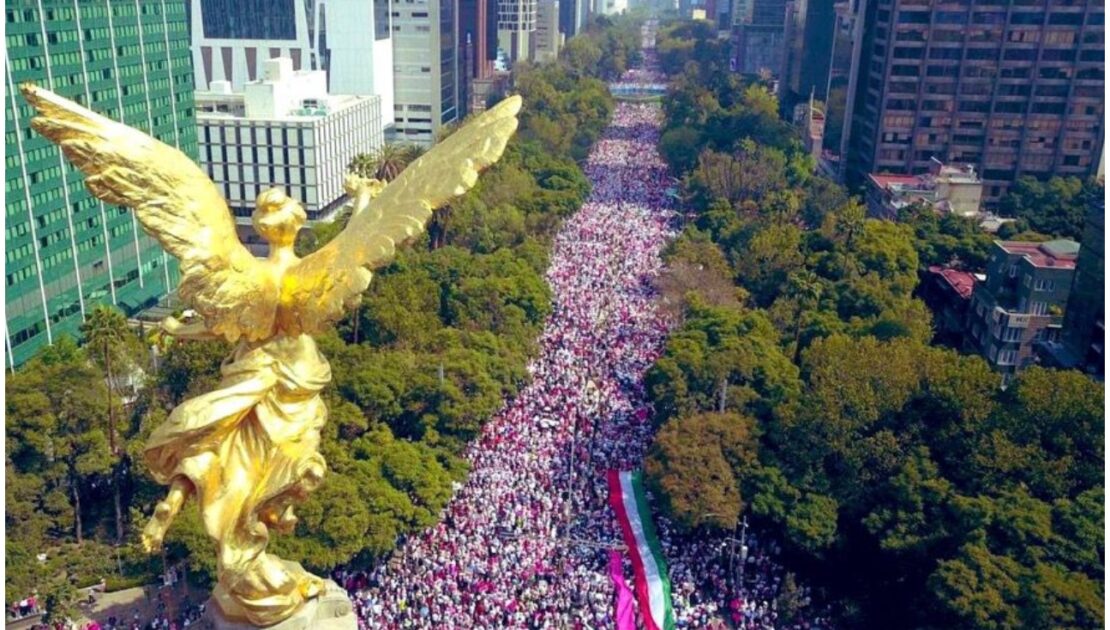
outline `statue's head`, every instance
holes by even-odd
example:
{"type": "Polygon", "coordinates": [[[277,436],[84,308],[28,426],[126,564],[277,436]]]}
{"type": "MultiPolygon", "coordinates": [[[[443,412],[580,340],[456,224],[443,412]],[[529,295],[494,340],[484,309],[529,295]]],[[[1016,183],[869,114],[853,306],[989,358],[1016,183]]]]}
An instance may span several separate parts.
{"type": "Polygon", "coordinates": [[[298,232],[307,219],[306,213],[298,202],[287,196],[283,189],[276,187],[265,190],[257,197],[256,208],[252,215],[252,223],[255,230],[261,236],[272,246],[292,246],[298,232]]]}

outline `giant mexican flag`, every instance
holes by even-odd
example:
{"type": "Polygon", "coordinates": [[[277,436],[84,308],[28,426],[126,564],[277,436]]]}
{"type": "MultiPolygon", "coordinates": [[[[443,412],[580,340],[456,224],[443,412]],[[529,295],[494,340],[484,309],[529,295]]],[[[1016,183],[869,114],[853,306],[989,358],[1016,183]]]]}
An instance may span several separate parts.
{"type": "Polygon", "coordinates": [[[674,630],[675,625],[668,572],[660,543],[654,527],[643,487],[641,472],[637,471],[623,471],[609,470],[608,477],[611,504],[619,520],[624,540],[634,567],[636,592],[644,622],[647,630],[674,630]]]}

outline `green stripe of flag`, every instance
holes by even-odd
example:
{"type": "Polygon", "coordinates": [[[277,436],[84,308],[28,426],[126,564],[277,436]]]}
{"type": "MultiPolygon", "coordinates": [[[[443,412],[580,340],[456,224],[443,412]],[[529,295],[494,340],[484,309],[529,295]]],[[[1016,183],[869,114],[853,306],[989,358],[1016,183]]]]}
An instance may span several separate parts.
{"type": "Polygon", "coordinates": [[[645,540],[655,560],[659,573],[664,595],[665,615],[663,630],[675,630],[675,622],[672,601],[671,586],[666,562],[658,536],[656,532],[644,489],[641,471],[637,470],[631,473],[631,480],[645,540]]]}

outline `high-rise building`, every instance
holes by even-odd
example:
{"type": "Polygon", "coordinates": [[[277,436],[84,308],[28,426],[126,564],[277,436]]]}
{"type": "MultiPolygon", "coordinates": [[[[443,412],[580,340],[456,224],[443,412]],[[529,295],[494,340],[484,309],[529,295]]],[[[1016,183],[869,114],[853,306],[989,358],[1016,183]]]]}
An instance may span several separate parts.
{"type": "Polygon", "coordinates": [[[1104,275],[1105,249],[1105,201],[1097,198],[1091,205],[1087,218],[1073,281],[1065,312],[1063,324],[1059,340],[1044,342],[1039,350],[1045,363],[1053,367],[1072,368],[1080,369],[1100,379],[1104,377],[1105,365],[1105,292],[1104,275]]]}
{"type": "Polygon", "coordinates": [[[497,0],[459,0],[459,43],[465,45],[468,51],[469,76],[473,79],[486,79],[493,75],[494,69],[494,62],[497,58],[497,0]]]}
{"type": "Polygon", "coordinates": [[[538,62],[554,61],[557,57],[562,43],[558,24],[559,20],[560,0],[537,0],[537,26],[535,36],[535,50],[534,59],[538,62]]]}
{"type": "Polygon", "coordinates": [[[754,0],[748,4],[746,21],[732,27],[733,65],[736,71],[747,74],[755,74],[769,71],[774,77],[781,75],[784,63],[784,51],[786,28],[787,4],[786,0],[754,0]]]}
{"type": "Polygon", "coordinates": [[[1042,178],[1054,175],[1087,177],[1094,174],[1103,143],[1104,79],[1104,7],[1101,0],[1075,0],[1060,2],[986,0],[969,3],[914,0],[869,0],[861,10],[866,25],[855,62],[859,72],[854,91],[847,96],[853,100],[845,168],[849,185],[859,184],[872,172],[914,174],[926,171],[931,160],[974,164],[984,179],[984,200],[989,204],[997,201],[1016,178],[1025,174],[1042,178]]]}
{"type": "Polygon", "coordinates": [[[836,22],[833,0],[790,0],[786,6],[786,19],[783,48],[784,64],[780,79],[780,91],[779,98],[784,111],[792,111],[795,105],[811,97],[825,103],[829,85],[831,58],[836,22]]]}
{"type": "Polygon", "coordinates": [[[410,4],[396,5],[393,13],[394,73],[394,115],[397,141],[431,144],[439,128],[461,118],[465,105],[460,103],[459,71],[465,68],[465,59],[460,57],[457,42],[458,22],[458,0],[421,0],[410,4]]]}
{"type": "Polygon", "coordinates": [[[86,190],[82,173],[68,166],[58,147],[29,129],[33,109],[20,96],[17,85],[33,81],[106,116],[146,132],[196,159],[197,150],[188,31],[184,3],[165,0],[105,0],[96,2],[9,3],[6,9],[6,239],[6,353],[9,368],[25,362],[39,349],[64,335],[78,336],[83,317],[98,303],[114,304],[129,315],[155,303],[175,288],[179,279],[175,260],[141,230],[132,211],[101,203],[86,190]]]}
{"type": "Polygon", "coordinates": [[[330,221],[346,199],[344,180],[348,165],[357,154],[372,154],[382,147],[381,109],[379,96],[329,95],[324,71],[294,71],[290,59],[280,58],[263,61],[262,78],[247,84],[243,93],[232,93],[229,82],[213,81],[213,91],[195,93],[201,164],[223,193],[240,229],[240,237],[260,256],[269,250],[250,225],[258,194],[272,187],[279,187],[305,208],[309,226],[318,221],[330,221]]]}
{"type": "Polygon", "coordinates": [[[382,100],[384,128],[392,124],[393,100],[393,54],[391,22],[392,1],[388,0],[185,0],[189,11],[196,90],[207,91],[212,81],[228,81],[236,92],[241,92],[247,82],[259,79],[263,63],[270,58],[285,57],[291,59],[295,70],[326,70],[331,93],[364,96],[377,94],[382,100]]]}
{"type": "Polygon", "coordinates": [[[559,29],[564,35],[568,39],[579,33],[584,28],[586,18],[588,14],[588,0],[559,0],[559,29]]]}
{"type": "Polygon", "coordinates": [[[520,60],[530,60],[534,45],[532,41],[535,34],[536,26],[537,0],[498,0],[498,47],[507,54],[510,64],[520,60]]]}

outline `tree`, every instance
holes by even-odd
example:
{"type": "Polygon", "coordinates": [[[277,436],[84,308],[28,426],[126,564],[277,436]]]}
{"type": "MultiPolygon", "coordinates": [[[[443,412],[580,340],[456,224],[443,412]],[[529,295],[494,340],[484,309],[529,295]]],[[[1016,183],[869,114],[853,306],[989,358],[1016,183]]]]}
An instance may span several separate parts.
{"type": "MultiPolygon", "coordinates": [[[[70,509],[73,538],[80,544],[85,538],[82,498],[90,481],[109,475],[113,469],[114,458],[104,426],[109,393],[104,381],[91,366],[83,353],[67,337],[55,341],[57,348],[32,361],[6,380],[6,419],[8,456],[18,480],[34,485],[41,494],[32,500],[37,509],[60,517],[59,506],[65,505],[70,509]]],[[[67,529],[61,521],[53,521],[45,534],[55,538],[67,529]]],[[[16,523],[8,523],[13,526],[10,532],[20,532],[16,523]]]]}
{"type": "Polygon", "coordinates": [[[742,507],[738,478],[746,474],[755,463],[757,438],[754,419],[738,414],[705,413],[678,419],[667,423],[657,436],[645,464],[645,470],[649,484],[662,498],[665,510],[679,526],[689,530],[704,524],[724,530],[732,530],[738,522],[742,507]]]}
{"type": "Polygon", "coordinates": [[[385,143],[375,154],[357,154],[348,166],[349,171],[361,177],[378,179],[385,182],[390,182],[398,176],[411,163],[420,157],[425,150],[418,145],[407,143],[385,143]]]}
{"type": "Polygon", "coordinates": [[[1047,181],[1041,181],[1029,176],[1019,177],[1000,204],[999,211],[1003,216],[1018,218],[1025,221],[1030,229],[1048,235],[1079,240],[1082,236],[1086,217],[1092,200],[1103,198],[1103,187],[1093,180],[1085,182],[1075,177],[1053,177],[1047,181]]]}
{"type": "Polygon", "coordinates": [[[695,129],[683,126],[665,131],[662,135],[658,145],[660,153],[668,163],[673,171],[677,173],[684,173],[690,171],[697,163],[700,150],[704,144],[700,135],[695,129]]]}
{"type": "Polygon", "coordinates": [[[121,496],[123,453],[117,428],[115,406],[112,402],[117,386],[117,376],[113,369],[133,372],[137,367],[127,365],[123,360],[128,338],[133,336],[129,329],[125,315],[117,309],[103,305],[97,305],[86,319],[81,328],[87,346],[91,349],[94,358],[101,366],[105,373],[109,447],[112,456],[116,461],[112,472],[113,502],[115,512],[116,544],[122,543],[124,535],[123,510],[121,496]]]}
{"type": "Polygon", "coordinates": [[[937,600],[961,627],[989,629],[1013,628],[1021,625],[1017,608],[1013,605],[1020,595],[1020,584],[1018,576],[1023,573],[1019,564],[1007,557],[993,554],[981,544],[968,544],[961,548],[958,556],[954,559],[940,561],[937,570],[930,579],[930,587],[937,600]]]}
{"type": "Polygon", "coordinates": [[[793,360],[795,364],[799,363],[801,354],[801,339],[803,316],[808,311],[814,310],[822,295],[823,286],[818,277],[810,271],[803,270],[790,276],[787,283],[787,291],[789,296],[795,304],[794,323],[793,327],[792,344],[794,348],[793,360]]]}

